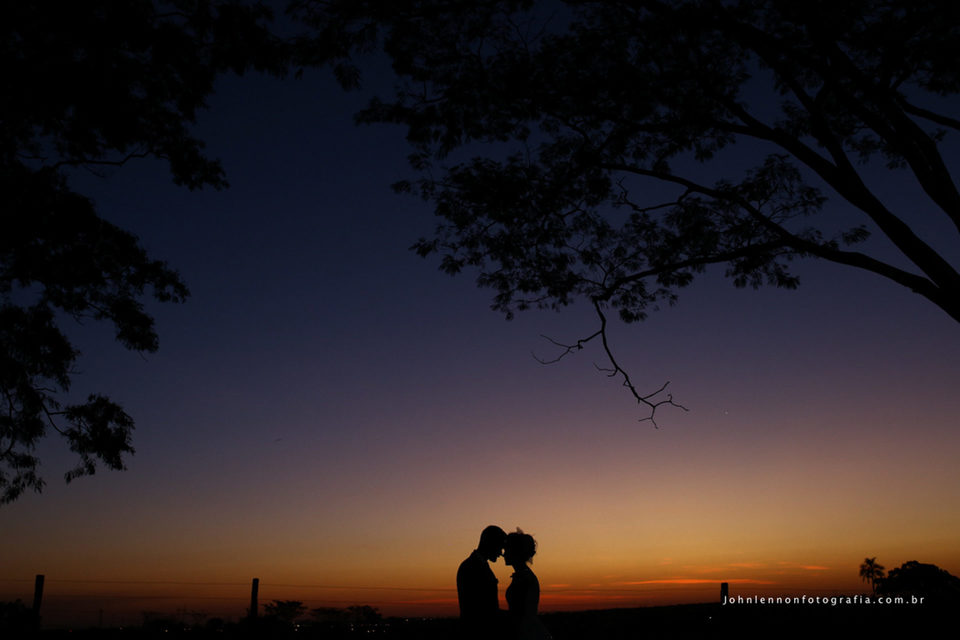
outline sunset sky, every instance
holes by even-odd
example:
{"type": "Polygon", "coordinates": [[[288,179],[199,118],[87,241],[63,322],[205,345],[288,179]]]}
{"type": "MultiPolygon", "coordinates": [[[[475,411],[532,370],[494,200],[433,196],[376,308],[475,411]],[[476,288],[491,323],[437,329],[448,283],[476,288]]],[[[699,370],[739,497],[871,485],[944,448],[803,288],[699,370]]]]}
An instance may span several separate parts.
{"type": "MultiPolygon", "coordinates": [[[[593,368],[603,360],[597,345],[548,367],[531,357],[557,355],[541,334],[563,341],[587,336],[597,328],[587,306],[522,314],[509,323],[489,308],[491,292],[475,288],[472,272],[451,279],[407,249],[435,226],[428,203],[391,193],[389,183],[411,176],[402,129],[353,125],[352,116],[370,93],[345,94],[322,72],[301,79],[225,78],[197,128],[211,155],[223,159],[231,189],[190,192],[172,185],[162,163],[143,160],[101,178],[77,172],[74,186],[94,198],[103,216],[138,234],[149,251],[181,271],[193,294],[185,305],[153,305],[162,342],[158,354],[127,353],[104,325],[70,326],[82,354],[72,393],[104,392],[137,421],[130,469],[62,483],[72,460],[61,442],[47,441],[40,451],[47,488],[0,509],[0,600],[32,599],[34,574],[46,575],[44,619],[112,623],[139,621],[139,612],[187,608],[236,618],[244,614],[252,577],[261,579],[260,600],[299,599],[311,607],[369,604],[390,615],[455,614],[455,571],[488,523],[532,533],[540,546],[532,567],[542,583],[542,610],[713,601],[725,580],[734,594],[863,593],[857,566],[869,555],[889,569],[914,559],[960,574],[960,325],[920,297],[868,274],[814,262],[797,262],[800,290],[737,290],[717,272],[709,273],[643,324],[611,327],[614,350],[641,390],[668,387],[689,412],[662,408],[654,429],[621,386],[593,368]]],[[[878,166],[871,175],[895,210],[923,217],[925,202],[878,166]]],[[[510,568],[494,564],[502,590],[509,584],[510,568]]],[[[956,265],[960,258],[954,242],[943,250],[956,265]]],[[[930,237],[948,237],[932,222],[930,237]]]]}

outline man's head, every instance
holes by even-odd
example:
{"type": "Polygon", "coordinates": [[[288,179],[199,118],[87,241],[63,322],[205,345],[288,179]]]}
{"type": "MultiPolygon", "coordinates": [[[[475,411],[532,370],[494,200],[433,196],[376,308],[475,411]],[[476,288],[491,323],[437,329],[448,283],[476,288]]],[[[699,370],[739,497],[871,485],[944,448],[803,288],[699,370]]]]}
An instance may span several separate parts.
{"type": "Polygon", "coordinates": [[[504,541],[506,538],[506,534],[503,529],[494,525],[490,525],[483,530],[480,537],[480,541],[477,548],[483,557],[492,562],[499,558],[502,553],[504,541]]]}

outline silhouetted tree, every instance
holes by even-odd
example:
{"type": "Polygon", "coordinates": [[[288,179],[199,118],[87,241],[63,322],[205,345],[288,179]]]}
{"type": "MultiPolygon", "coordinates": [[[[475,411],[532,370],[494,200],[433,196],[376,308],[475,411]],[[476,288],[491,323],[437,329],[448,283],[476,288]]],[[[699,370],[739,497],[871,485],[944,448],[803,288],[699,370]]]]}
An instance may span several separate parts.
{"type": "Polygon", "coordinates": [[[37,627],[38,623],[37,613],[25,605],[21,600],[17,599],[16,601],[10,602],[0,602],[0,630],[6,634],[12,634],[8,637],[25,636],[35,631],[37,627]]]}
{"type": "Polygon", "coordinates": [[[227,186],[221,164],[202,155],[203,144],[189,130],[219,74],[253,69],[282,72],[285,50],[266,28],[270,13],[264,6],[228,0],[151,0],[62,2],[44,1],[8,3],[0,29],[0,65],[4,70],[0,86],[0,414],[0,504],[15,500],[25,489],[42,490],[34,446],[51,429],[65,438],[80,463],[66,473],[66,481],[95,472],[98,462],[112,469],[124,469],[124,455],[132,454],[131,433],[135,422],[119,405],[100,393],[90,394],[84,403],[63,405],[56,397],[70,388],[78,353],[60,327],[60,319],[68,317],[113,323],[118,341],[130,350],[155,351],[159,344],[152,317],[144,310],[143,298],[180,303],[189,293],[179,274],[161,261],[150,258],[134,235],[100,218],[90,200],[69,188],[68,167],[100,168],[121,165],[134,158],[153,157],[167,160],[174,181],[190,188],[227,186]]]}
{"type": "Polygon", "coordinates": [[[671,397],[639,392],[613,355],[607,336],[607,314],[613,310],[625,323],[637,322],[662,303],[669,303],[709,265],[721,265],[736,286],[796,288],[799,281],[790,268],[791,259],[808,256],[871,272],[920,295],[960,321],[960,272],[937,247],[954,247],[960,225],[960,196],[941,148],[944,135],[960,129],[950,98],[960,90],[960,4],[951,1],[865,0],[796,2],[792,0],[491,1],[479,3],[432,0],[298,0],[294,12],[318,31],[302,48],[304,65],[331,60],[346,87],[359,82],[357,54],[381,45],[401,80],[396,96],[375,100],[358,117],[361,122],[393,122],[406,126],[420,178],[395,185],[431,201],[441,221],[434,236],[414,245],[419,255],[439,254],[444,272],[479,269],[478,284],[496,290],[493,306],[507,315],[532,307],[560,309],[581,298],[596,310],[598,329],[578,340],[557,342],[560,358],[595,340],[603,344],[610,376],[620,376],[650,418],[671,397]],[[889,171],[902,170],[918,187],[912,204],[885,202],[862,168],[868,161],[884,163],[889,171]],[[935,246],[921,237],[921,209],[945,223],[935,246]],[[884,239],[869,251],[853,249],[873,233],[884,239]]]}
{"type": "Polygon", "coordinates": [[[264,605],[264,610],[265,616],[274,618],[276,621],[285,626],[292,626],[295,620],[301,616],[306,612],[307,608],[301,601],[285,600],[274,600],[272,603],[264,605]]]}
{"type": "Polygon", "coordinates": [[[871,558],[865,558],[864,562],[860,565],[860,570],[859,574],[862,580],[870,584],[874,593],[876,593],[878,584],[884,577],[884,567],[876,562],[876,557],[871,558]]]}
{"type": "Polygon", "coordinates": [[[367,605],[353,605],[347,607],[346,612],[349,619],[354,622],[362,624],[374,624],[382,621],[382,616],[377,608],[367,605]]]}
{"type": "Polygon", "coordinates": [[[878,584],[877,592],[883,595],[896,596],[923,596],[925,605],[942,606],[951,606],[954,612],[960,603],[960,578],[937,566],[916,561],[908,561],[899,567],[891,570],[886,578],[878,584]]]}
{"type": "Polygon", "coordinates": [[[315,621],[325,623],[333,623],[343,621],[346,612],[342,609],[333,607],[318,607],[310,610],[310,615],[315,621]]]}

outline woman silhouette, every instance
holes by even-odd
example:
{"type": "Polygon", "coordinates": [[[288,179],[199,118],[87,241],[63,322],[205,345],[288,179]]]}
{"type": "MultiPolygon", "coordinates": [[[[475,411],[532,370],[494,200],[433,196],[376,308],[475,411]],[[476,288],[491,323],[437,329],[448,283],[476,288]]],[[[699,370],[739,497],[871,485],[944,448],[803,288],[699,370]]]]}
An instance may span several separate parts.
{"type": "Polygon", "coordinates": [[[504,562],[514,568],[512,580],[505,593],[510,619],[510,633],[508,637],[515,640],[551,640],[550,635],[537,616],[540,589],[538,579],[529,566],[536,549],[536,543],[533,537],[518,528],[516,532],[507,535],[504,544],[504,562]]]}

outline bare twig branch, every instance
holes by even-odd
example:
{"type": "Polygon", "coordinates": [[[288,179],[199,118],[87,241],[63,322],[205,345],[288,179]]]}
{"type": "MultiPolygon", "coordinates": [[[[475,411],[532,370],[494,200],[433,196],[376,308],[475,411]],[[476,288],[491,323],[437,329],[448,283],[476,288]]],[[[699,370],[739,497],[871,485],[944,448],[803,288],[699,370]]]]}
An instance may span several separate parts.
{"type": "Polygon", "coordinates": [[[585,338],[578,340],[574,345],[569,345],[561,343],[545,335],[541,334],[542,337],[555,345],[564,349],[556,358],[549,360],[545,360],[538,357],[535,353],[531,352],[531,355],[540,363],[545,365],[559,362],[562,358],[571,353],[582,350],[584,344],[597,337],[602,332],[598,331],[593,334],[585,338]]]}
{"type": "Polygon", "coordinates": [[[619,374],[623,379],[623,386],[628,388],[638,403],[646,405],[651,412],[648,416],[640,419],[641,422],[648,420],[658,429],[655,417],[656,410],[664,404],[671,405],[688,412],[687,408],[673,401],[672,394],[667,394],[666,399],[658,401],[652,401],[655,397],[665,390],[670,381],[664,383],[661,388],[651,394],[641,395],[632,382],[628,373],[619,366],[610,348],[606,330],[607,324],[607,319],[603,311],[599,300],[594,300],[594,307],[601,322],[600,334],[603,346],[608,359],[613,367],[608,376],[613,377],[619,374]]]}
{"type": "Polygon", "coordinates": [[[64,415],[66,413],[62,411],[56,411],[52,412],[46,407],[45,403],[41,403],[41,407],[51,427],[57,432],[61,435],[66,435],[64,431],[59,428],[54,420],[54,416],[64,415]]]}
{"type": "Polygon", "coordinates": [[[62,166],[83,166],[94,165],[115,166],[119,167],[125,165],[129,160],[134,159],[145,158],[156,154],[150,150],[138,152],[132,152],[119,159],[113,160],[90,158],[76,158],[65,160],[55,163],[52,167],[56,169],[62,166]]]}
{"type": "Polygon", "coordinates": [[[531,352],[532,356],[541,364],[547,365],[557,363],[566,356],[584,349],[584,344],[600,336],[604,351],[611,367],[602,367],[594,363],[595,368],[609,377],[621,376],[623,380],[622,385],[628,389],[639,404],[644,405],[649,409],[649,415],[639,418],[639,422],[650,421],[655,428],[659,428],[655,418],[656,411],[660,406],[669,405],[687,411],[686,407],[674,401],[672,394],[666,394],[664,399],[656,400],[665,390],[670,382],[665,382],[659,389],[645,395],[641,395],[634,385],[629,375],[618,363],[610,347],[607,335],[607,319],[601,307],[602,301],[594,298],[594,307],[600,320],[601,326],[596,332],[571,344],[562,343],[541,333],[541,337],[563,350],[554,359],[543,359],[531,352]]]}

